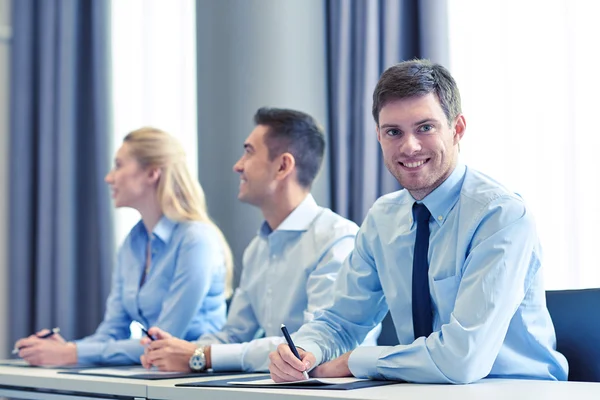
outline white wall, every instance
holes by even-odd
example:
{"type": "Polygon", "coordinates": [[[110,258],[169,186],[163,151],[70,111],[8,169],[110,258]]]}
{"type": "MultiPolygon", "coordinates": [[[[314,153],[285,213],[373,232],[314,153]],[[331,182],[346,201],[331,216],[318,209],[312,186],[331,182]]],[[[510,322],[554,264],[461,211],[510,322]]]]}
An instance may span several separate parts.
{"type": "Polygon", "coordinates": [[[9,92],[9,68],[10,64],[9,60],[10,46],[10,5],[11,0],[0,0],[0,358],[6,358],[8,346],[7,330],[8,320],[7,265],[7,243],[8,215],[7,211],[8,195],[8,156],[9,106],[8,102],[9,92]]]}

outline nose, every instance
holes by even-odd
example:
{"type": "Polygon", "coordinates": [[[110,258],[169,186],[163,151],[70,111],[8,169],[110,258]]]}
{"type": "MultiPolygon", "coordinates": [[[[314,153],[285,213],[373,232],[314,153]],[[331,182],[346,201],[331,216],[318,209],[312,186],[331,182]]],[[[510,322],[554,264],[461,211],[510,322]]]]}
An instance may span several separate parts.
{"type": "Polygon", "coordinates": [[[243,171],[243,165],[241,157],[234,165],[233,167],[233,171],[237,173],[242,173],[243,171]]]}
{"type": "Polygon", "coordinates": [[[112,170],[105,176],[104,181],[108,184],[112,184],[113,180],[113,172],[112,170]]]}
{"type": "Polygon", "coordinates": [[[418,152],[422,149],[422,146],[419,139],[415,134],[410,133],[405,135],[400,145],[400,150],[402,154],[407,156],[411,156],[418,152]]]}

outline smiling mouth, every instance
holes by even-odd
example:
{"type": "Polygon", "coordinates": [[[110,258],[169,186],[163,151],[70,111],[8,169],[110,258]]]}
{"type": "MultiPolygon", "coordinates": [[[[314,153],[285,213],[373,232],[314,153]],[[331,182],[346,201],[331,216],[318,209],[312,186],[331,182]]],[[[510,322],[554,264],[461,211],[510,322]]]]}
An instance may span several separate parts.
{"type": "Polygon", "coordinates": [[[415,169],[420,167],[429,161],[429,159],[424,159],[426,160],[422,160],[411,162],[398,162],[404,167],[410,169],[415,169]]]}

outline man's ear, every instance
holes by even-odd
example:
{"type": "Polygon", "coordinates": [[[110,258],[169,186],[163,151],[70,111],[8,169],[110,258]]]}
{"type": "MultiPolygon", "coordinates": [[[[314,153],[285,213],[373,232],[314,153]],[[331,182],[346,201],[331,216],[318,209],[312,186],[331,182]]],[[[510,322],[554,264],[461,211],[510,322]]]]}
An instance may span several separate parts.
{"type": "Polygon", "coordinates": [[[380,144],[381,142],[381,134],[380,129],[378,124],[376,127],[376,129],[377,139],[380,144]]]}
{"type": "Polygon", "coordinates": [[[277,179],[282,180],[292,173],[295,169],[295,158],[290,152],[285,152],[279,156],[279,164],[277,174],[277,179]]]}
{"type": "Polygon", "coordinates": [[[454,135],[453,140],[454,144],[458,144],[464,135],[466,131],[466,122],[465,117],[461,114],[456,118],[454,128],[454,135]]]}

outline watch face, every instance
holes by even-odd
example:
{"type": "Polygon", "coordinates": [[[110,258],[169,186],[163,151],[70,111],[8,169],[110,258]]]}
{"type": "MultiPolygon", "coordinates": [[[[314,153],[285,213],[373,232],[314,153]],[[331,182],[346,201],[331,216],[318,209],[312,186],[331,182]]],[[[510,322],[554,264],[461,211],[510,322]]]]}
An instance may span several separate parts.
{"type": "Polygon", "coordinates": [[[191,358],[190,363],[190,365],[191,369],[195,371],[199,371],[203,369],[205,364],[204,359],[202,359],[199,355],[195,355],[191,358]]]}
{"type": "Polygon", "coordinates": [[[204,354],[202,350],[198,351],[198,349],[192,356],[189,361],[189,366],[192,370],[193,371],[201,371],[205,368],[206,364],[206,359],[204,354]]]}

